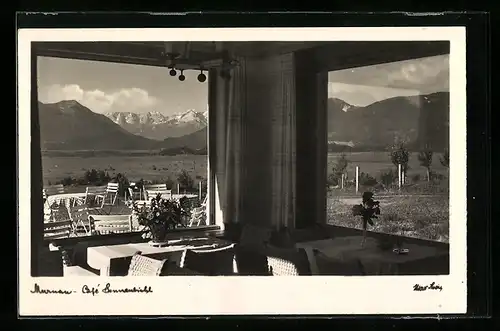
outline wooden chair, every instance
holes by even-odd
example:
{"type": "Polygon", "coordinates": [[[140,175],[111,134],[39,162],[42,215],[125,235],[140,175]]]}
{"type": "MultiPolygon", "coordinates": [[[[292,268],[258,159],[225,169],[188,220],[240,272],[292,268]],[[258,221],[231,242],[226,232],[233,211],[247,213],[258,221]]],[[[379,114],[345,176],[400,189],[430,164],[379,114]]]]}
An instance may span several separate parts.
{"type": "Polygon", "coordinates": [[[92,225],[89,219],[89,207],[85,204],[86,205],[69,206],[67,207],[70,220],[72,221],[73,231],[75,235],[79,236],[83,233],[88,236],[92,234],[92,225]]]}
{"type": "Polygon", "coordinates": [[[152,184],[148,185],[144,185],[144,190],[145,200],[149,200],[155,197],[156,195],[161,194],[163,198],[171,199],[172,197],[172,191],[167,188],[166,184],[152,184]]]}
{"type": "Polygon", "coordinates": [[[235,258],[234,244],[233,244],[219,248],[197,249],[188,249],[183,251],[180,262],[180,267],[189,269],[202,274],[211,276],[222,275],[234,275],[238,273],[238,270],[235,258]]]}
{"type": "Polygon", "coordinates": [[[44,239],[48,240],[53,239],[69,238],[73,230],[72,221],[69,219],[61,221],[45,222],[44,225],[44,239]]]}
{"type": "Polygon", "coordinates": [[[132,232],[133,227],[132,224],[132,215],[89,215],[89,222],[93,228],[96,233],[100,234],[123,233],[127,233],[132,232]]]}
{"type": "Polygon", "coordinates": [[[188,227],[196,226],[200,226],[203,222],[206,226],[208,224],[206,223],[207,217],[207,208],[206,210],[207,197],[205,197],[200,207],[193,208],[191,211],[191,216],[188,225],[188,227]]]}
{"type": "Polygon", "coordinates": [[[90,187],[86,187],[86,191],[85,196],[83,202],[83,204],[88,204],[92,202],[99,203],[100,201],[101,205],[101,207],[106,196],[107,186],[88,186],[90,187]]]}
{"type": "Polygon", "coordinates": [[[45,209],[46,207],[49,211],[47,215],[49,220],[53,220],[53,212],[54,206],[50,205],[48,205],[48,200],[47,198],[52,195],[60,194],[64,194],[65,193],[65,189],[63,185],[61,184],[56,184],[58,185],[46,186],[42,189],[44,205],[45,204],[46,204],[45,209]]]}
{"type": "Polygon", "coordinates": [[[166,259],[162,260],[157,260],[149,257],[143,256],[141,252],[138,252],[133,255],[129,268],[127,276],[160,276],[167,260],[166,259]]]}
{"type": "Polygon", "coordinates": [[[105,205],[106,198],[108,198],[109,196],[110,202],[109,206],[110,205],[114,205],[116,201],[118,194],[119,187],[119,183],[108,183],[106,189],[105,197],[102,199],[101,208],[105,205]]]}
{"type": "Polygon", "coordinates": [[[43,189],[43,197],[45,201],[47,197],[51,195],[62,194],[66,193],[65,192],[65,189],[63,185],[61,184],[56,184],[58,185],[46,186],[43,189]]]}

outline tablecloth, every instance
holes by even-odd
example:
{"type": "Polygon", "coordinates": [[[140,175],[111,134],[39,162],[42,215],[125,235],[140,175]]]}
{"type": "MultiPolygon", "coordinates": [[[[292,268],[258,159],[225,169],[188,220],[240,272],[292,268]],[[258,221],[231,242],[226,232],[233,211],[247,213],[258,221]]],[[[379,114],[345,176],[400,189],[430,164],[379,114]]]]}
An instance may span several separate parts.
{"type": "MultiPolygon", "coordinates": [[[[362,236],[353,236],[351,237],[342,237],[310,243],[309,248],[309,252],[316,250],[326,257],[337,263],[340,262],[348,263],[357,262],[365,275],[390,275],[413,274],[426,274],[426,269],[427,261],[435,261],[442,258],[442,262],[447,260],[448,252],[429,245],[429,246],[410,243],[403,243],[403,247],[409,249],[408,254],[396,254],[391,249],[383,250],[379,247],[376,239],[368,237],[363,247],[361,246],[362,236]]],[[[317,264],[316,257],[309,257],[313,268],[320,274],[322,273],[317,264]]],[[[447,270],[446,266],[442,266],[442,270],[447,270]]],[[[307,242],[303,244],[307,247],[307,242]]]]}

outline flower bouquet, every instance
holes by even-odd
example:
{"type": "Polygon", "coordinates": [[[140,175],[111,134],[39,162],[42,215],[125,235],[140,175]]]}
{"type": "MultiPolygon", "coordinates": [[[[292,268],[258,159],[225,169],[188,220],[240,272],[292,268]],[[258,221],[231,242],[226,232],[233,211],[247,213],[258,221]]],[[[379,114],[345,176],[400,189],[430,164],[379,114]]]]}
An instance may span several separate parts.
{"type": "Polygon", "coordinates": [[[366,239],[366,233],[368,224],[372,226],[374,225],[373,220],[378,218],[378,215],[380,215],[380,210],[379,201],[374,201],[372,192],[364,192],[362,198],[362,204],[357,205],[353,206],[352,210],[353,216],[361,216],[362,221],[363,233],[363,239],[361,245],[363,247],[366,239]]]}
{"type": "Polygon", "coordinates": [[[151,238],[150,244],[154,246],[159,246],[167,243],[166,238],[169,231],[176,228],[185,226],[182,221],[188,214],[179,201],[171,199],[163,199],[160,193],[157,196],[152,198],[149,204],[138,205],[135,201],[132,204],[133,213],[137,218],[139,225],[143,226],[143,238],[151,238]]]}

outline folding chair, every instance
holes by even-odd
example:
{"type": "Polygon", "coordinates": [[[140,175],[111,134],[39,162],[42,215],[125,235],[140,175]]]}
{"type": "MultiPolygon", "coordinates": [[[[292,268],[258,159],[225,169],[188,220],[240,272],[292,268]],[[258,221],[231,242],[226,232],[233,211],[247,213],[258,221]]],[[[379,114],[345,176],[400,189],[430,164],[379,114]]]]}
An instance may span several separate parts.
{"type": "Polygon", "coordinates": [[[68,220],[48,222],[44,222],[44,239],[48,240],[53,239],[69,238],[72,232],[72,221],[68,219],[68,220]]]}
{"type": "Polygon", "coordinates": [[[67,207],[69,216],[72,223],[73,229],[73,233],[78,236],[82,233],[82,229],[87,236],[92,234],[92,225],[89,219],[89,210],[88,205],[79,205],[77,206],[67,207]]]}
{"type": "Polygon", "coordinates": [[[110,205],[114,205],[116,201],[118,194],[119,187],[119,183],[108,183],[106,189],[105,195],[103,199],[102,198],[101,209],[105,204],[106,199],[108,196],[111,202],[110,205]]]}
{"type": "Polygon", "coordinates": [[[132,215],[90,215],[88,218],[94,229],[98,234],[124,233],[132,232],[133,228],[132,223],[132,215]]]}
{"type": "Polygon", "coordinates": [[[99,201],[102,205],[102,201],[105,199],[107,186],[87,186],[86,189],[85,196],[83,200],[83,204],[88,206],[91,202],[99,203],[99,201]]]}
{"type": "Polygon", "coordinates": [[[53,219],[53,206],[49,205],[48,204],[48,197],[52,195],[60,194],[64,194],[65,193],[65,189],[63,185],[61,184],[56,184],[58,185],[46,186],[42,189],[44,205],[45,204],[47,205],[44,207],[51,211],[48,214],[49,219],[53,219]]]}
{"type": "Polygon", "coordinates": [[[166,184],[154,184],[152,185],[144,185],[144,191],[146,200],[149,200],[153,198],[159,194],[161,194],[163,198],[170,199],[172,198],[172,190],[167,189],[167,188],[166,184]]]}
{"type": "Polygon", "coordinates": [[[206,213],[206,208],[207,198],[206,196],[200,207],[193,208],[191,211],[191,216],[190,220],[188,224],[188,227],[196,226],[200,226],[202,222],[206,224],[206,218],[207,220],[206,213]]]}

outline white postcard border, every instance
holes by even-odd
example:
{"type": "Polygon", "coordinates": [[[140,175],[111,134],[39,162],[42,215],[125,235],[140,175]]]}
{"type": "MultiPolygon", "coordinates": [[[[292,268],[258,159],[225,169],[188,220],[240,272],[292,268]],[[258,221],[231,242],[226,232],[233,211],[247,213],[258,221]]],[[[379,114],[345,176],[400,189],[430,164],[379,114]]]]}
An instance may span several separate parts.
{"type": "Polygon", "coordinates": [[[18,30],[18,47],[19,217],[19,315],[180,315],[245,314],[426,314],[465,313],[467,304],[466,231],[466,82],[465,27],[371,27],[366,28],[241,28],[145,29],[30,29],[18,30]],[[323,276],[299,277],[136,277],[132,279],[119,277],[30,278],[30,173],[30,65],[31,41],[142,41],[170,40],[175,41],[267,41],[320,41],[445,40],[450,41],[450,276],[415,276],[345,277],[323,276]],[[93,296],[80,293],[82,286],[103,286],[108,281],[114,288],[132,286],[152,286],[153,294],[101,294],[93,296]],[[75,290],[73,295],[42,295],[29,293],[36,282],[43,288],[65,288],[75,290]],[[443,287],[442,291],[413,291],[414,283],[429,284],[435,282],[443,287]]]}

